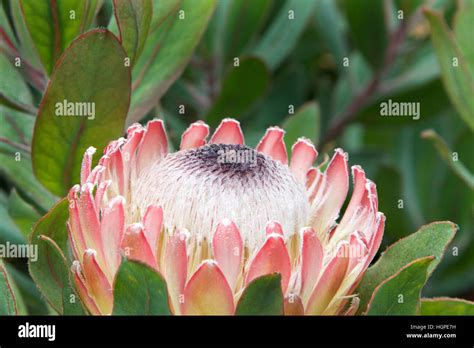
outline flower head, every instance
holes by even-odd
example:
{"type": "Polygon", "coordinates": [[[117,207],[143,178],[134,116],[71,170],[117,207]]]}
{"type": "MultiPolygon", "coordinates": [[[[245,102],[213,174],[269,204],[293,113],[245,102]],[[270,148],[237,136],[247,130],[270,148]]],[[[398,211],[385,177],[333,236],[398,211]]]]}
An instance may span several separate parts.
{"type": "Polygon", "coordinates": [[[318,153],[309,140],[301,138],[293,145],[290,164],[283,139],[284,131],[277,127],[269,128],[255,150],[244,144],[244,137],[237,121],[225,118],[207,143],[210,128],[200,121],[191,125],[183,134],[179,152],[170,152],[162,120],[151,120],[146,127],[136,124],[127,129],[127,137],[109,143],[97,166],[91,168],[94,149],[87,150],[84,156],[81,174],[81,184],[73,187],[68,196],[70,202],[68,228],[75,261],[72,268],[79,295],[92,314],[110,314],[113,306],[112,285],[123,255],[131,259],[143,262],[161,273],[166,280],[172,311],[176,314],[234,314],[236,304],[245,288],[258,277],[273,273],[280,273],[282,291],[285,297],[285,314],[339,314],[356,312],[358,300],[353,292],[380,245],[384,227],[384,215],[378,211],[376,188],[359,166],[351,167],[354,185],[352,195],[343,215],[339,216],[349,190],[349,178],[346,153],[337,148],[325,171],[313,166],[318,153]]]}

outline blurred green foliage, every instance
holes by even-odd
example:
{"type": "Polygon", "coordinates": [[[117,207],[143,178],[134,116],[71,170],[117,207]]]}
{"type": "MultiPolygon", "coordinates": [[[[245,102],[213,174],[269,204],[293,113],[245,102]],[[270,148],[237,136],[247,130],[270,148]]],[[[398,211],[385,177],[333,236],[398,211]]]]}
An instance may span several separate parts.
{"type": "MultiPolygon", "coordinates": [[[[156,0],[135,18],[132,10],[125,1],[116,22],[112,0],[83,1],[66,3],[76,7],[80,24],[61,19],[58,26],[51,26],[51,11],[42,0],[0,0],[0,67],[0,241],[25,242],[35,219],[49,210],[57,198],[47,191],[33,175],[30,149],[36,113],[57,59],[76,36],[96,27],[107,27],[116,35],[125,34],[123,46],[133,57],[131,105],[126,124],[158,117],[165,119],[172,146],[178,148],[181,134],[191,122],[201,119],[215,127],[224,116],[240,120],[248,146],[256,145],[268,126],[279,125],[287,130],[287,148],[301,135],[317,143],[321,159],[341,145],[350,155],[350,164],[360,164],[378,187],[380,208],[387,216],[384,245],[389,245],[431,221],[450,220],[459,225],[459,231],[423,292],[427,295],[447,295],[474,298],[474,192],[471,184],[474,171],[474,40],[474,6],[471,0],[404,1],[360,0],[156,0]],[[380,116],[381,102],[419,102],[420,118],[380,116]],[[48,41],[58,29],[60,42],[48,41]],[[15,66],[17,57],[22,57],[21,66],[15,66]]],[[[11,281],[16,282],[26,302],[25,311],[46,313],[48,306],[35,297],[22,263],[15,259],[12,263],[11,281]]],[[[57,10],[67,18],[69,7],[57,10]]],[[[96,83],[91,76],[85,85],[96,83]]]]}

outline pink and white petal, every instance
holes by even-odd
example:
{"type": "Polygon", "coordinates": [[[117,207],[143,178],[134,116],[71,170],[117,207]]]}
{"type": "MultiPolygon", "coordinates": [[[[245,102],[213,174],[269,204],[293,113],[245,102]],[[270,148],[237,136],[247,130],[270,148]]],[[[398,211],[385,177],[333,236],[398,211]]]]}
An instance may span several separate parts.
{"type": "Polygon", "coordinates": [[[240,127],[240,123],[233,119],[227,118],[223,119],[211,138],[210,143],[217,144],[240,144],[240,145],[244,144],[244,138],[243,133],[240,127]]]}
{"type": "Polygon", "coordinates": [[[133,134],[133,133],[137,131],[141,131],[144,130],[143,126],[139,123],[132,123],[127,129],[127,138],[130,138],[133,134]]]}
{"type": "Polygon", "coordinates": [[[349,308],[345,311],[344,316],[351,316],[355,315],[359,307],[360,301],[361,300],[357,297],[354,297],[352,300],[350,305],[349,308]]]}
{"type": "Polygon", "coordinates": [[[183,314],[188,315],[232,315],[234,311],[233,293],[224,275],[218,266],[217,263],[211,260],[205,260],[192,276],[188,282],[184,291],[184,295],[183,314]]]}
{"type": "Polygon", "coordinates": [[[306,176],[306,188],[309,189],[312,185],[314,183],[319,171],[317,168],[313,167],[309,169],[306,176]]]}
{"type": "Polygon", "coordinates": [[[214,259],[215,259],[226,278],[231,288],[234,289],[238,276],[242,270],[243,252],[243,244],[240,232],[235,224],[231,220],[225,219],[219,223],[213,236],[212,243],[214,259]]]}
{"type": "Polygon", "coordinates": [[[124,163],[121,152],[118,150],[110,153],[108,159],[102,163],[107,167],[109,173],[109,177],[114,187],[117,194],[124,195],[125,193],[125,184],[129,177],[125,177],[124,167],[124,163]]]}
{"type": "Polygon", "coordinates": [[[301,298],[298,296],[293,294],[289,294],[291,295],[285,297],[284,302],[284,315],[287,316],[300,316],[304,315],[304,307],[301,298]]]}
{"type": "Polygon", "coordinates": [[[93,195],[92,197],[93,184],[87,183],[82,186],[80,196],[77,200],[77,210],[82,233],[83,233],[83,238],[86,246],[97,251],[97,256],[99,264],[103,267],[105,262],[104,255],[104,250],[102,238],[100,231],[99,213],[95,206],[93,195]]]}
{"type": "Polygon", "coordinates": [[[96,251],[92,249],[87,249],[83,256],[83,274],[85,279],[85,283],[89,293],[93,299],[102,314],[111,314],[113,303],[113,294],[111,285],[101,268],[100,268],[96,258],[96,251]]]}
{"type": "Polygon", "coordinates": [[[81,300],[92,315],[99,315],[101,314],[99,309],[92,298],[89,294],[81,274],[80,268],[79,261],[74,261],[72,265],[72,271],[74,275],[74,282],[76,286],[77,291],[81,300]]]}
{"type": "Polygon", "coordinates": [[[174,313],[177,314],[181,313],[181,303],[180,298],[184,293],[184,289],[187,277],[187,265],[188,261],[186,247],[186,240],[189,234],[186,230],[181,230],[170,236],[167,242],[165,252],[164,261],[162,265],[163,271],[167,284],[174,313]]]}
{"type": "Polygon", "coordinates": [[[373,232],[372,238],[370,242],[369,253],[366,263],[365,268],[368,267],[368,266],[375,256],[380,246],[383,236],[386,218],[384,214],[380,212],[377,213],[376,222],[376,227],[375,225],[376,230],[374,234],[373,232]]]}
{"type": "Polygon", "coordinates": [[[291,159],[290,168],[295,177],[302,183],[305,184],[306,182],[307,174],[316,159],[318,154],[314,146],[309,139],[301,138],[292,146],[292,152],[291,159]]]}
{"type": "Polygon", "coordinates": [[[88,180],[91,173],[92,158],[95,152],[96,152],[96,148],[92,147],[89,147],[85,152],[82,162],[81,167],[81,172],[80,179],[81,185],[84,185],[88,180]]]}
{"type": "Polygon", "coordinates": [[[339,225],[341,228],[345,227],[348,222],[353,216],[357,209],[360,205],[365,193],[365,189],[367,181],[364,170],[359,166],[354,166],[350,169],[352,169],[353,184],[354,186],[352,196],[339,225]]]}
{"type": "Polygon", "coordinates": [[[338,290],[345,277],[349,261],[348,254],[348,243],[342,243],[338,249],[336,254],[329,263],[324,270],[314,289],[313,290],[306,307],[306,314],[313,315],[317,315],[322,314],[329,304],[338,290]]]}
{"type": "Polygon", "coordinates": [[[321,271],[324,253],[323,248],[315,232],[312,228],[304,228],[302,231],[301,262],[301,297],[305,303],[314,287],[321,271]]]}
{"type": "Polygon", "coordinates": [[[134,159],[138,147],[143,138],[145,133],[145,129],[140,128],[129,133],[128,137],[125,143],[121,148],[122,157],[125,165],[124,169],[130,168],[130,162],[134,159]]]}
{"type": "Polygon", "coordinates": [[[349,261],[347,273],[349,274],[358,264],[365,261],[368,251],[368,250],[363,240],[360,238],[358,230],[349,236],[349,261]]]}
{"type": "Polygon", "coordinates": [[[143,218],[143,222],[145,229],[145,235],[151,248],[154,255],[157,259],[157,244],[162,229],[163,217],[163,211],[161,207],[156,205],[151,205],[147,207],[145,214],[143,218]]]}
{"type": "Polygon", "coordinates": [[[326,189],[324,193],[324,201],[318,209],[313,214],[311,218],[312,225],[319,236],[328,232],[330,227],[335,223],[348,192],[348,185],[347,154],[340,149],[336,149],[336,152],[329,164],[325,174],[326,176],[326,189]]]}
{"type": "Polygon", "coordinates": [[[281,273],[281,278],[282,292],[285,293],[287,289],[291,273],[291,265],[289,255],[285,245],[284,240],[280,234],[272,234],[266,237],[265,242],[256,254],[251,263],[246,277],[245,284],[248,285],[253,280],[261,276],[262,276],[274,273],[281,273]]]}
{"type": "Polygon", "coordinates": [[[94,200],[96,208],[97,207],[102,207],[102,201],[107,190],[110,186],[112,182],[111,180],[107,180],[103,181],[99,181],[99,183],[97,186],[97,187],[94,200]]]}
{"type": "Polygon", "coordinates": [[[148,122],[145,134],[142,140],[139,148],[137,152],[137,167],[138,171],[142,170],[146,166],[166,156],[168,152],[168,141],[164,125],[162,120],[157,119],[148,122]]]}
{"type": "Polygon", "coordinates": [[[267,223],[265,228],[266,236],[268,236],[274,233],[282,236],[283,237],[284,237],[284,233],[282,227],[280,223],[276,221],[272,221],[267,223]]]}
{"type": "Polygon", "coordinates": [[[101,233],[105,247],[104,249],[107,271],[106,271],[109,281],[113,282],[113,278],[121,262],[121,242],[123,237],[125,220],[124,205],[125,201],[122,196],[117,196],[111,200],[103,211],[101,225],[101,233]]]}
{"type": "Polygon", "coordinates": [[[315,174],[314,180],[312,181],[311,186],[307,188],[307,194],[309,202],[316,207],[318,207],[321,200],[326,189],[327,183],[327,178],[325,174],[320,172],[318,169],[315,174]]]}
{"type": "Polygon", "coordinates": [[[182,135],[180,147],[181,150],[185,150],[193,148],[202,146],[206,144],[206,140],[209,134],[209,126],[205,123],[201,121],[197,121],[189,126],[186,130],[182,135]]]}
{"type": "Polygon", "coordinates": [[[145,236],[144,231],[144,226],[140,223],[135,223],[128,226],[126,230],[122,240],[121,247],[124,253],[127,258],[141,262],[157,270],[158,270],[157,262],[145,236]]]}
{"type": "Polygon", "coordinates": [[[284,137],[285,131],[278,127],[271,127],[267,129],[265,134],[256,147],[256,151],[265,154],[269,156],[273,159],[281,162],[286,165],[288,162],[288,156],[286,148],[284,141],[284,137]]]}
{"type": "Polygon", "coordinates": [[[76,247],[76,251],[78,252],[77,259],[80,259],[82,262],[82,256],[87,247],[86,246],[86,242],[84,238],[84,233],[81,226],[78,208],[78,194],[80,190],[80,185],[74,185],[70,190],[68,194],[69,208],[69,218],[68,222],[69,234],[70,238],[74,243],[76,247]]]}

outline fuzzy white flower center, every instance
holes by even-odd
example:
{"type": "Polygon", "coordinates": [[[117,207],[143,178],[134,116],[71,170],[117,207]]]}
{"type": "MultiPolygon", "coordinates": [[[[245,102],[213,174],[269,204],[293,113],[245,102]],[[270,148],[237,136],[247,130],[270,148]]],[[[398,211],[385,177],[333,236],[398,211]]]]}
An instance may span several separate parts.
{"type": "Polygon", "coordinates": [[[265,225],[270,221],[277,221],[281,223],[286,237],[290,236],[304,226],[307,221],[309,207],[304,187],[295,178],[288,167],[246,146],[238,145],[211,144],[198,148],[171,153],[164,158],[142,170],[132,188],[132,206],[143,214],[148,205],[157,204],[163,207],[165,228],[170,233],[179,228],[185,228],[200,241],[204,238],[210,241],[218,223],[226,218],[234,221],[240,230],[245,245],[252,250],[265,240],[265,225]]]}

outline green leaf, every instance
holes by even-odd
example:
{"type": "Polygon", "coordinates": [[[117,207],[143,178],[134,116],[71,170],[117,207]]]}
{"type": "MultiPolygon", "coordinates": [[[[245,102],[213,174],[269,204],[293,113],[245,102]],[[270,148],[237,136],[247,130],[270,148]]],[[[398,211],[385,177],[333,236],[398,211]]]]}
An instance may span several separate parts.
{"type": "Polygon", "coordinates": [[[252,281],[245,289],[236,307],[236,315],[283,315],[283,295],[281,289],[281,274],[273,274],[260,277],[252,281]]]}
{"type": "Polygon", "coordinates": [[[34,172],[41,183],[52,192],[59,196],[64,196],[72,185],[79,182],[81,164],[84,153],[88,147],[93,146],[100,152],[113,139],[119,137],[122,133],[130,99],[130,68],[123,65],[126,54],[115,36],[106,30],[98,29],[83,34],[67,49],[56,67],[42,101],[35,126],[32,148],[32,159],[34,172]],[[71,106],[77,110],[70,110],[71,117],[68,110],[71,106]]]}
{"type": "Polygon", "coordinates": [[[17,291],[13,289],[16,294],[20,294],[22,296],[16,296],[18,301],[18,298],[24,299],[23,300],[25,308],[25,313],[21,314],[38,315],[48,315],[49,313],[48,307],[42,298],[41,294],[35,284],[30,277],[26,274],[18,270],[14,267],[12,265],[6,264],[7,271],[16,286],[17,291]]]}
{"type": "Polygon", "coordinates": [[[430,129],[425,131],[421,134],[422,138],[431,141],[433,145],[436,149],[441,158],[445,161],[451,169],[459,178],[465,182],[468,187],[472,190],[474,190],[474,175],[470,173],[468,169],[464,166],[462,162],[453,159],[453,152],[451,151],[446,143],[434,130],[430,129]]]}
{"type": "Polygon", "coordinates": [[[368,304],[367,315],[415,315],[419,313],[420,307],[420,297],[421,291],[428,277],[428,269],[434,258],[430,256],[415,260],[404,267],[399,271],[382,282],[374,291],[368,304]]]}
{"type": "Polygon", "coordinates": [[[282,128],[286,131],[285,138],[285,142],[288,153],[290,154],[293,144],[301,137],[305,137],[311,140],[313,144],[317,144],[319,140],[320,124],[320,111],[318,103],[314,101],[311,101],[306,103],[297,110],[294,115],[289,115],[283,123],[282,128]]]}
{"type": "Polygon", "coordinates": [[[90,8],[97,4],[97,1],[81,0],[64,0],[51,2],[47,0],[21,0],[20,3],[25,22],[42,62],[48,74],[51,74],[54,66],[61,54],[77,35],[84,31],[85,25],[84,20],[91,18],[87,15],[90,8]]]}
{"type": "Polygon", "coordinates": [[[30,233],[35,222],[41,217],[40,213],[36,210],[21,197],[18,193],[16,189],[13,189],[10,194],[8,205],[8,211],[10,216],[16,224],[20,229],[26,240],[30,233]]]}
{"type": "Polygon", "coordinates": [[[114,11],[120,34],[120,40],[131,62],[132,66],[139,57],[144,47],[150,26],[153,10],[153,5],[152,0],[114,0],[114,11]]]}
{"type": "Polygon", "coordinates": [[[28,30],[25,18],[23,14],[21,3],[20,1],[9,1],[10,8],[13,25],[19,41],[20,45],[19,50],[23,59],[28,61],[34,68],[38,69],[42,69],[42,67],[39,55],[35,47],[35,45],[28,30]]]}
{"type": "Polygon", "coordinates": [[[380,67],[384,61],[385,52],[388,42],[388,35],[385,20],[384,5],[384,1],[362,0],[357,1],[347,0],[343,0],[341,4],[345,12],[350,28],[351,35],[356,45],[370,64],[375,67],[380,67]]]}
{"type": "MultiPolygon", "coordinates": [[[[10,61],[4,54],[0,54],[0,69],[2,72],[2,78],[0,81],[1,104],[6,104],[6,101],[10,100],[15,103],[29,105],[33,104],[33,99],[30,91],[27,85],[24,81],[18,69],[14,67],[13,62],[10,61]]],[[[0,108],[4,108],[1,105],[0,108]]]]}
{"type": "Polygon", "coordinates": [[[441,14],[425,8],[424,13],[430,24],[432,42],[437,54],[438,60],[441,70],[443,82],[450,99],[462,118],[473,131],[474,129],[474,94],[474,69],[469,69],[467,63],[446,23],[441,14]],[[457,59],[457,65],[453,62],[457,59]]]}
{"type": "Polygon", "coordinates": [[[7,272],[2,260],[0,258],[0,315],[14,315],[18,314],[18,311],[15,296],[13,291],[12,286],[11,280],[7,272]]]}
{"type": "Polygon", "coordinates": [[[454,19],[454,32],[457,42],[457,44],[464,57],[469,70],[470,70],[472,77],[474,74],[474,46],[472,38],[472,23],[474,23],[474,2],[469,0],[462,0],[457,2],[459,6],[454,19]]]}
{"type": "Polygon", "coordinates": [[[364,275],[357,291],[360,297],[360,312],[364,311],[371,296],[374,291],[384,280],[393,275],[406,265],[417,259],[428,256],[434,256],[435,260],[431,262],[428,268],[428,277],[439,263],[448,245],[453,238],[457,229],[456,225],[450,222],[435,222],[422,227],[416,232],[398,241],[386,249],[374,265],[368,269],[364,275]]]}
{"type": "Polygon", "coordinates": [[[346,27],[344,19],[340,12],[336,2],[332,0],[317,0],[317,10],[314,11],[314,16],[317,29],[322,39],[335,59],[337,66],[341,71],[346,68],[342,64],[344,57],[348,57],[348,50],[345,38],[345,33],[346,27]]]}
{"type": "Polygon", "coordinates": [[[269,13],[272,3],[270,0],[230,0],[226,13],[225,25],[222,35],[224,52],[227,61],[240,55],[254,38],[262,27],[269,13]]]}
{"type": "Polygon", "coordinates": [[[12,154],[0,153],[0,173],[10,182],[15,186],[17,190],[26,201],[42,212],[47,212],[57,199],[37,181],[33,173],[33,171],[30,158],[25,155],[20,153],[12,154]]]}
{"type": "Polygon", "coordinates": [[[255,48],[250,52],[260,57],[265,61],[271,70],[275,70],[291,52],[303,30],[316,5],[316,1],[287,0],[281,8],[276,17],[272,22],[270,26],[265,32],[261,40],[257,43],[255,48]]]}
{"type": "MultiPolygon", "coordinates": [[[[216,0],[183,0],[179,3],[175,2],[178,6],[172,7],[170,1],[166,3],[167,15],[157,20],[153,19],[151,24],[150,33],[145,45],[143,52],[136,64],[133,73],[133,82],[134,90],[131,107],[127,121],[130,124],[139,120],[157,104],[159,100],[172,84],[181,74],[191,57],[206,28],[210,18],[216,6],[216,0]],[[178,17],[184,14],[184,20],[178,17]]],[[[155,7],[155,13],[159,13],[160,9],[155,7]]]]}
{"type": "MultiPolygon", "coordinates": [[[[28,87],[18,69],[13,66],[11,59],[0,53],[0,70],[2,73],[2,77],[0,80],[0,122],[2,126],[0,128],[0,137],[4,137],[13,142],[25,146],[31,139],[34,120],[29,113],[34,111],[32,95],[28,87]],[[27,111],[27,114],[19,111],[27,111]]],[[[10,153],[18,151],[18,149],[2,142],[0,145],[0,149],[10,153]]]]}
{"type": "Polygon", "coordinates": [[[240,60],[239,66],[233,66],[224,79],[222,85],[221,91],[206,117],[207,122],[214,127],[223,117],[231,117],[240,119],[245,112],[265,93],[269,82],[269,74],[263,61],[258,58],[248,57],[240,60]]]}
{"type": "Polygon", "coordinates": [[[40,219],[35,226],[30,237],[30,244],[37,248],[37,260],[30,259],[28,263],[31,276],[48,302],[58,313],[63,314],[65,310],[64,300],[71,294],[75,294],[69,283],[69,271],[68,262],[66,258],[68,254],[68,235],[66,226],[66,222],[68,218],[68,200],[64,198],[57,203],[51,210],[51,211],[40,219]]]}
{"type": "Polygon", "coordinates": [[[170,315],[166,282],[160,274],[148,266],[138,262],[123,259],[115,278],[114,285],[114,300],[113,315],[170,315]]]}
{"type": "Polygon", "coordinates": [[[4,193],[4,191],[0,191],[0,243],[3,244],[7,242],[18,245],[25,244],[26,240],[24,236],[18,227],[10,216],[8,212],[8,197],[4,193]]]}
{"type": "Polygon", "coordinates": [[[474,315],[474,302],[468,301],[464,299],[441,297],[439,298],[423,298],[421,301],[421,315],[441,315],[445,316],[454,315],[474,315]]]}

